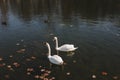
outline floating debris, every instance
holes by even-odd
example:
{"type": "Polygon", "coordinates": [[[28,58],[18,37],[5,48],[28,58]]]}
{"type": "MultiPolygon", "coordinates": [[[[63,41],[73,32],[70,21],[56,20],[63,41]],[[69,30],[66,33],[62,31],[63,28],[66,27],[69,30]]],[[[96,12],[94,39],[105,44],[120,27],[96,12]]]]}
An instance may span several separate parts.
{"type": "Polygon", "coordinates": [[[7,68],[12,68],[11,65],[8,65],[7,68]]]}
{"type": "Polygon", "coordinates": [[[27,58],[26,61],[31,61],[31,59],[27,58]]]}
{"type": "Polygon", "coordinates": [[[48,80],[48,78],[44,78],[44,80],[48,80]]]}
{"type": "Polygon", "coordinates": [[[103,71],[103,72],[100,73],[105,76],[109,73],[103,71]]]}
{"type": "Polygon", "coordinates": [[[96,77],[96,75],[92,75],[92,78],[95,79],[96,77]]]}
{"type": "Polygon", "coordinates": [[[73,63],[76,63],[76,60],[73,60],[73,63]]]}
{"type": "Polygon", "coordinates": [[[8,57],[12,58],[14,56],[11,55],[8,57]]]}
{"type": "Polygon", "coordinates": [[[1,63],[3,64],[0,64],[0,67],[4,67],[5,65],[5,63],[1,63]]]}
{"type": "Polygon", "coordinates": [[[27,50],[23,49],[21,49],[15,52],[19,53],[23,53],[27,50]]]}
{"type": "Polygon", "coordinates": [[[35,70],[32,68],[27,68],[28,73],[29,72],[33,72],[35,70]]]}
{"type": "Polygon", "coordinates": [[[39,68],[42,68],[42,66],[39,66],[39,68]]]}
{"type": "Polygon", "coordinates": [[[50,78],[53,79],[55,79],[55,77],[50,78]]]}
{"type": "Polygon", "coordinates": [[[65,74],[69,76],[69,75],[72,73],[68,72],[65,74]]]}
{"type": "Polygon", "coordinates": [[[44,71],[49,74],[52,72],[48,70],[44,71]]]}
{"type": "Polygon", "coordinates": [[[36,57],[34,56],[32,56],[31,59],[36,59],[36,57]]]}
{"type": "Polygon", "coordinates": [[[20,67],[20,64],[16,62],[15,62],[12,64],[16,67],[20,67]]]}
{"type": "Polygon", "coordinates": [[[2,59],[4,58],[0,57],[0,61],[4,60],[2,59]]]}
{"type": "Polygon", "coordinates": [[[44,76],[42,75],[38,77],[41,79],[44,79],[44,76]]]}
{"type": "Polygon", "coordinates": [[[27,72],[27,75],[31,75],[31,73],[29,72],[27,72]]]}
{"type": "Polygon", "coordinates": [[[113,79],[117,80],[118,78],[118,76],[113,76],[113,79]]]}
{"type": "Polygon", "coordinates": [[[33,76],[37,79],[39,78],[39,75],[37,75],[33,76]]]}
{"type": "Polygon", "coordinates": [[[42,74],[45,76],[46,76],[50,75],[47,73],[42,74]]]}
{"type": "Polygon", "coordinates": [[[8,65],[7,67],[9,70],[14,71],[14,70],[11,65],[8,65]]]}
{"type": "Polygon", "coordinates": [[[41,69],[41,72],[44,72],[45,70],[46,69],[41,69]]]}

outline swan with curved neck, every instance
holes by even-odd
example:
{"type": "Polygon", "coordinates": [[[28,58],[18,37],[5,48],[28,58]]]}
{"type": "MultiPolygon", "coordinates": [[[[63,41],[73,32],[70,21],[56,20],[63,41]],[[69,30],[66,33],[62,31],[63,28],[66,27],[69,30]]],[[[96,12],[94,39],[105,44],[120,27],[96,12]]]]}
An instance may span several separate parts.
{"type": "Polygon", "coordinates": [[[74,47],[74,45],[72,44],[65,44],[59,47],[58,46],[58,41],[57,37],[54,37],[54,38],[56,45],[56,50],[61,51],[67,52],[76,50],[78,47],[74,47]]]}
{"type": "Polygon", "coordinates": [[[61,57],[57,55],[51,55],[51,49],[49,43],[46,42],[46,44],[48,48],[48,58],[51,63],[58,65],[62,65],[64,61],[63,61],[61,57]]]}

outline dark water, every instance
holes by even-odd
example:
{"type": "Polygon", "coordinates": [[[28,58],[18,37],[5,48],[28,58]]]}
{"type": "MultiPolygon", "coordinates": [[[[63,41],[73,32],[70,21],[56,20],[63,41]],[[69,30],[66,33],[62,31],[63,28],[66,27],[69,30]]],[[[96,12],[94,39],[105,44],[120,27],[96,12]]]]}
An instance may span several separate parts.
{"type": "Polygon", "coordinates": [[[38,80],[33,77],[36,75],[42,75],[38,66],[41,66],[46,69],[51,70],[51,72],[47,78],[55,77],[55,80],[92,80],[92,75],[96,75],[96,80],[120,80],[120,0],[0,0],[0,60],[0,75],[0,80],[38,80]],[[47,58],[47,50],[46,46],[44,46],[43,42],[49,42],[51,46],[53,54],[57,54],[54,48],[55,44],[52,40],[54,36],[57,36],[59,40],[59,45],[66,43],[71,43],[78,47],[80,47],[73,53],[69,53],[59,52],[59,55],[62,57],[66,64],[63,71],[61,68],[62,67],[53,65],[51,69],[49,66],[49,62],[47,58]],[[35,70],[29,75],[27,75],[27,68],[31,68],[35,70]],[[13,64],[15,61],[21,65],[19,67],[15,67],[13,64]],[[7,67],[12,65],[12,70],[7,67]],[[19,52],[21,49],[25,49],[23,52],[19,52]],[[108,73],[106,74],[103,73],[108,73]]]}

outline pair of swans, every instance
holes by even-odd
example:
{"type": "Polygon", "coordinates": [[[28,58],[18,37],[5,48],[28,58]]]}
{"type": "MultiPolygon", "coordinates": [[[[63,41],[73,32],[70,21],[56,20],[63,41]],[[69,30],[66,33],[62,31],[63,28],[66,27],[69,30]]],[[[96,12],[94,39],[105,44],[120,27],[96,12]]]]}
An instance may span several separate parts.
{"type": "MultiPolygon", "coordinates": [[[[62,58],[58,55],[51,55],[51,49],[49,43],[46,42],[46,46],[48,47],[48,58],[51,63],[58,65],[63,65],[64,62],[62,58]]],[[[78,48],[73,46],[75,45],[69,44],[65,44],[59,47],[58,46],[58,42],[57,37],[54,37],[54,39],[56,42],[56,50],[60,51],[64,51],[68,52],[69,51],[73,51],[77,49],[78,48]]]]}

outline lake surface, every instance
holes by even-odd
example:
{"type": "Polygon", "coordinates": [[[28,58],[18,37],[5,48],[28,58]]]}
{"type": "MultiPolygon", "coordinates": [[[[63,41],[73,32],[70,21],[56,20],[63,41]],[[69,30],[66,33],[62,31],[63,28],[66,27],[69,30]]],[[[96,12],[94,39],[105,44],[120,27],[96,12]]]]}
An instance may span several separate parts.
{"type": "Polygon", "coordinates": [[[0,0],[0,80],[42,80],[41,76],[44,77],[44,80],[94,80],[92,79],[99,80],[120,80],[120,0],[0,0]],[[49,62],[47,58],[48,49],[44,44],[44,42],[49,42],[52,50],[52,54],[56,54],[55,46],[55,42],[53,42],[53,36],[57,36],[59,41],[59,45],[66,43],[74,44],[78,48],[76,51],[67,53],[63,52],[59,52],[59,54],[63,59],[65,63],[63,70],[60,66],[52,65],[50,69],[49,62]],[[45,71],[49,71],[45,77],[45,71]]]}

